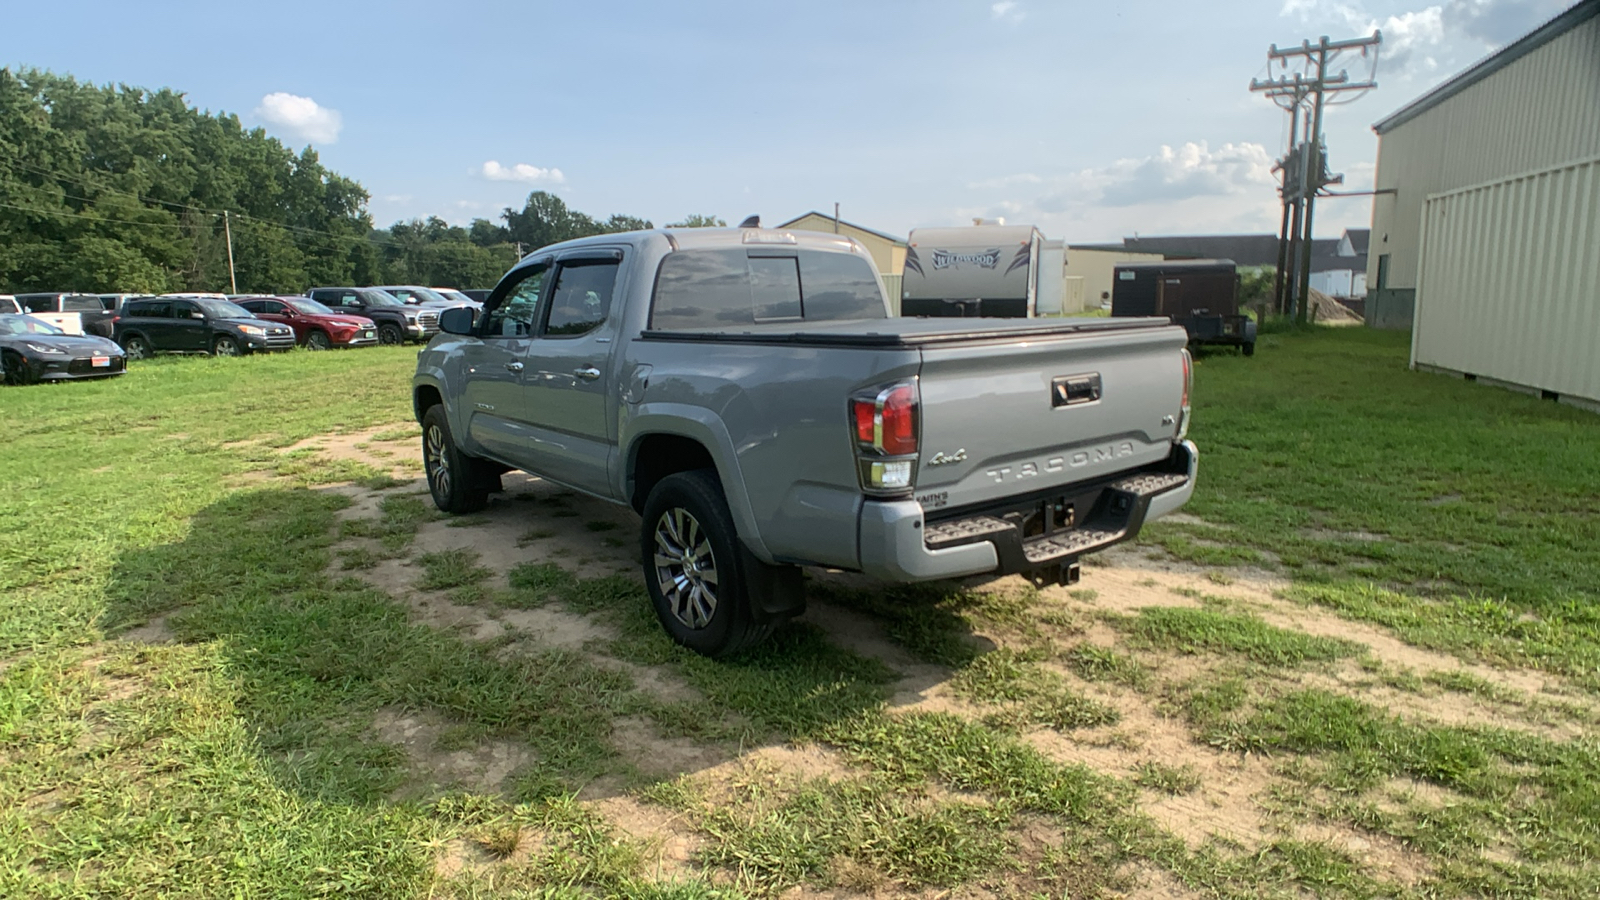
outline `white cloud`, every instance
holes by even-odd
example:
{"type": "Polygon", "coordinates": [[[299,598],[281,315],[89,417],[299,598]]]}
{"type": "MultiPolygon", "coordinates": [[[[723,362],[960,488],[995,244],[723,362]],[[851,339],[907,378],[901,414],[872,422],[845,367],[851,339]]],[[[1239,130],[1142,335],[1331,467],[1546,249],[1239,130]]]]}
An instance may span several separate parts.
{"type": "Polygon", "coordinates": [[[1041,206],[1051,203],[1065,203],[1077,198],[1091,199],[1100,206],[1116,207],[1161,202],[1175,202],[1198,197],[1215,197],[1269,189],[1276,183],[1271,171],[1273,160],[1263,145],[1254,143],[1225,144],[1214,150],[1202,141],[1186,143],[1179,147],[1162,146],[1156,154],[1141,158],[1120,159],[1105,168],[1080,171],[1059,191],[1040,199],[1041,206]]]}
{"type": "Polygon", "coordinates": [[[1011,176],[976,182],[969,186],[989,194],[973,206],[952,211],[952,222],[975,216],[1005,216],[1010,222],[1038,224],[1049,236],[1080,240],[1112,239],[1128,234],[1263,231],[1276,228],[1278,204],[1272,157],[1263,145],[1249,142],[1227,143],[1214,148],[1205,142],[1189,142],[1176,146],[1163,146],[1149,156],[1120,159],[1101,166],[1053,177],[1011,176]]]}
{"type": "Polygon", "coordinates": [[[313,99],[284,92],[275,92],[264,96],[254,112],[258,118],[297,137],[316,143],[330,144],[336,142],[342,127],[342,117],[338,111],[321,106],[313,99]]]}
{"type": "Polygon", "coordinates": [[[566,178],[559,168],[543,168],[524,163],[519,163],[509,166],[504,166],[496,160],[488,160],[475,172],[490,181],[508,181],[528,183],[566,184],[566,178]]]}
{"type": "Polygon", "coordinates": [[[1026,14],[1015,0],[1003,0],[991,4],[991,19],[1014,23],[1022,20],[1026,14]]]}

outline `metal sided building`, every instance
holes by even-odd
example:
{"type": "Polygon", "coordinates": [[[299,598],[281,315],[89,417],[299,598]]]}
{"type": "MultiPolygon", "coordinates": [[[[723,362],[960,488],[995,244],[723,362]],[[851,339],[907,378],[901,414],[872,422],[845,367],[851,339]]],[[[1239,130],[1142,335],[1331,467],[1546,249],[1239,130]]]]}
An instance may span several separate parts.
{"type": "Polygon", "coordinates": [[[1380,138],[1368,274],[1368,322],[1380,326],[1413,327],[1412,366],[1474,376],[1588,405],[1600,403],[1600,0],[1583,0],[1544,25],[1449,80],[1373,126],[1380,138]]]}

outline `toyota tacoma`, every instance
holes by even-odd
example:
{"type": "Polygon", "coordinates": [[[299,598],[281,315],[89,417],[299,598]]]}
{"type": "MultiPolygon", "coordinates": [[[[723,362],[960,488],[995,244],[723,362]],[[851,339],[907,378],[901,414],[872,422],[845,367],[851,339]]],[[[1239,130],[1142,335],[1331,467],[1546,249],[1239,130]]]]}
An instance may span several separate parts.
{"type": "Polygon", "coordinates": [[[659,621],[674,639],[705,655],[721,655],[747,647],[805,608],[800,566],[853,570],[894,582],[1020,573],[1038,584],[1073,583],[1082,556],[1136,536],[1143,523],[1182,507],[1196,484],[1197,451],[1187,439],[1190,374],[1185,332],[1164,319],[891,319],[881,281],[863,245],[845,236],[756,228],[656,230],[579,239],[536,250],[503,277],[476,318],[465,308],[442,311],[440,332],[419,355],[412,388],[429,489],[439,509],[458,514],[482,508],[506,471],[517,469],[638,511],[643,575],[659,621]]]}

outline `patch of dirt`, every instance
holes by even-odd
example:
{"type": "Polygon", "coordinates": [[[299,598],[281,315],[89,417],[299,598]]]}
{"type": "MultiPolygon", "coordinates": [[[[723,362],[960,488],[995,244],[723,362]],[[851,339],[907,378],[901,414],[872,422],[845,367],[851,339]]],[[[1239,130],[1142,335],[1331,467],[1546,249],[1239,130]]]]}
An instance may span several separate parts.
{"type": "Polygon", "coordinates": [[[730,754],[723,748],[702,744],[687,738],[662,736],[651,721],[642,717],[630,716],[614,719],[611,740],[618,752],[641,772],[658,777],[668,777],[687,772],[698,772],[715,767],[729,760],[730,754]]]}
{"type": "Polygon", "coordinates": [[[1202,783],[1193,793],[1176,796],[1145,790],[1141,791],[1141,808],[1165,828],[1195,848],[1213,836],[1253,847],[1269,838],[1271,831],[1262,808],[1254,799],[1274,780],[1270,765],[1264,758],[1224,753],[1194,742],[1184,723],[1161,716],[1136,697],[1125,696],[1115,704],[1123,714],[1118,725],[1063,734],[1050,729],[1026,734],[1025,740],[1047,756],[1061,762],[1082,764],[1108,775],[1127,779],[1137,764],[1149,758],[1170,766],[1191,766],[1202,783]]]}
{"type": "Polygon", "coordinates": [[[393,431],[403,426],[389,424],[352,432],[324,434],[301,440],[280,451],[285,454],[311,449],[332,460],[345,460],[364,463],[398,478],[409,478],[422,468],[421,440],[414,435],[394,441],[377,441],[373,439],[377,434],[393,431]]]}
{"type": "Polygon", "coordinates": [[[372,727],[378,738],[404,750],[411,774],[410,783],[396,792],[406,796],[427,795],[443,789],[460,788],[480,793],[499,793],[509,776],[536,760],[529,747],[506,740],[486,740],[466,749],[441,749],[438,742],[450,723],[442,717],[429,711],[416,712],[387,706],[376,713],[372,727]]]}
{"type": "MultiPolygon", "coordinates": [[[[1097,590],[1096,608],[1128,613],[1150,606],[1197,607],[1201,602],[1191,594],[1197,593],[1238,601],[1271,624],[1317,636],[1348,640],[1365,646],[1386,664],[1415,670],[1420,674],[1465,670],[1502,687],[1525,694],[1544,692],[1554,677],[1538,671],[1496,668],[1464,661],[1450,654],[1428,650],[1405,643],[1381,627],[1347,619],[1320,607],[1299,605],[1281,598],[1290,583],[1280,576],[1254,569],[1229,568],[1226,572],[1233,582],[1222,586],[1208,577],[1209,570],[1172,560],[1153,561],[1122,544],[1103,555],[1106,565],[1087,570],[1079,587],[1097,590]]],[[[1065,592],[1063,588],[1050,588],[1048,592],[1065,592]]]]}
{"type": "Polygon", "coordinates": [[[168,621],[173,613],[166,613],[153,618],[144,624],[116,635],[116,639],[122,641],[151,644],[164,643],[170,643],[176,641],[176,635],[170,627],[168,621]]]}
{"type": "Polygon", "coordinates": [[[625,836],[645,844],[645,876],[653,880],[673,880],[699,875],[699,869],[690,862],[705,841],[682,813],[643,803],[627,796],[618,796],[596,801],[592,807],[625,836]]]}
{"type": "Polygon", "coordinates": [[[886,636],[877,621],[868,616],[837,605],[820,602],[813,599],[808,601],[806,614],[800,619],[821,629],[833,643],[858,655],[877,660],[900,676],[891,687],[890,709],[932,711],[929,707],[943,693],[952,672],[948,667],[922,662],[886,636]]]}
{"type": "Polygon", "coordinates": [[[1323,842],[1340,850],[1369,870],[1368,874],[1375,874],[1386,880],[1410,887],[1415,886],[1432,874],[1432,867],[1424,855],[1407,849],[1398,840],[1368,832],[1361,832],[1331,823],[1320,822],[1301,825],[1295,829],[1295,836],[1302,840],[1323,842]]]}

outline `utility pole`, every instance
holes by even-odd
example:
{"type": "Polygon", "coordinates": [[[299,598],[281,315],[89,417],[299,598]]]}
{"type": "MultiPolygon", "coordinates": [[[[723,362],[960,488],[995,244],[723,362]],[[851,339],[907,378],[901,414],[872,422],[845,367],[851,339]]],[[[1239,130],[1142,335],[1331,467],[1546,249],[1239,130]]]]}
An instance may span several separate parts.
{"type": "Polygon", "coordinates": [[[835,201],[834,208],[835,206],[833,221],[834,228],[833,229],[835,234],[840,233],[840,225],[839,221],[840,209],[840,204],[835,201]]]}
{"type": "Polygon", "coordinates": [[[1272,303],[1272,312],[1282,316],[1288,308],[1285,293],[1289,254],[1291,223],[1298,224],[1299,204],[1293,195],[1297,189],[1298,179],[1294,179],[1293,160],[1298,134],[1298,110],[1304,98],[1304,92],[1297,90],[1294,94],[1294,103],[1288,108],[1290,113],[1289,153],[1279,165],[1282,175],[1280,192],[1282,209],[1272,303]]]}
{"type": "Polygon", "coordinates": [[[224,210],[224,219],[230,277],[231,293],[237,294],[238,292],[235,271],[230,219],[228,210],[224,210]]]}
{"type": "Polygon", "coordinates": [[[1328,95],[1354,91],[1365,92],[1377,87],[1375,80],[1352,81],[1345,70],[1332,75],[1328,68],[1345,52],[1358,50],[1363,58],[1369,59],[1374,72],[1382,33],[1375,31],[1370,37],[1335,42],[1323,35],[1315,45],[1306,39],[1299,47],[1281,50],[1275,44],[1269,48],[1268,66],[1280,65],[1286,70],[1292,62],[1303,68],[1291,78],[1286,74],[1274,79],[1251,79],[1250,91],[1263,93],[1291,112],[1291,149],[1284,159],[1285,217],[1289,239],[1287,248],[1280,246],[1280,269],[1274,285],[1287,312],[1288,301],[1281,296],[1285,288],[1291,288],[1296,321],[1303,325],[1308,319],[1315,197],[1325,185],[1342,182],[1342,176],[1328,176],[1323,155],[1322,121],[1328,95]],[[1296,144],[1294,136],[1299,110],[1307,98],[1311,99],[1310,119],[1303,147],[1296,144]],[[1298,163],[1303,172],[1292,198],[1289,193],[1290,167],[1298,163]],[[1286,279],[1283,269],[1294,262],[1294,281],[1286,279]]]}

